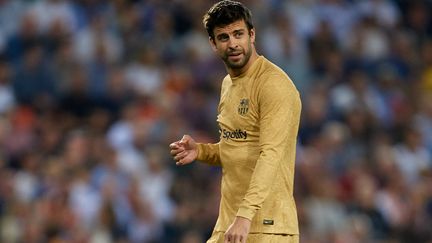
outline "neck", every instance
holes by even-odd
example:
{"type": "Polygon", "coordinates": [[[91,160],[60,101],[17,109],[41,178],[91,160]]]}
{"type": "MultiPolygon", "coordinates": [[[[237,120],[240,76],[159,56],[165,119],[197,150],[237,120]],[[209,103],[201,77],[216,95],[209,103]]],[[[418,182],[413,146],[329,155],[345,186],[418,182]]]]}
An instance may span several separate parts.
{"type": "Polygon", "coordinates": [[[254,62],[259,57],[255,49],[254,49],[248,61],[243,67],[239,68],[231,68],[227,67],[227,71],[228,73],[231,77],[235,77],[239,76],[247,71],[254,62]]]}

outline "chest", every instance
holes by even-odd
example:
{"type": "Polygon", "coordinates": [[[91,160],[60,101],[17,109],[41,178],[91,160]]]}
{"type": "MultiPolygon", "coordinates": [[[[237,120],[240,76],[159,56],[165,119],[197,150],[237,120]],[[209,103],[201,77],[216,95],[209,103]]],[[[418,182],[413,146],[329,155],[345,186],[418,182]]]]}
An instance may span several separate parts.
{"type": "Polygon", "coordinates": [[[259,120],[259,109],[257,96],[252,88],[246,85],[236,84],[230,86],[221,94],[221,98],[218,109],[219,110],[218,121],[221,127],[225,127],[232,130],[238,129],[245,130],[256,130],[258,126],[259,120]]]}

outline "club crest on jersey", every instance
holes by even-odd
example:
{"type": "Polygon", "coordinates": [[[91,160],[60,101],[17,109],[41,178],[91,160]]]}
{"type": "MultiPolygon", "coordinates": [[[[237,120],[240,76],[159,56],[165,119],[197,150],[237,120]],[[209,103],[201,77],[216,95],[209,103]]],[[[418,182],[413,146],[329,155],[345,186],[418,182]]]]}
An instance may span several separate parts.
{"type": "Polygon", "coordinates": [[[243,116],[247,114],[249,107],[249,99],[244,98],[240,100],[240,103],[238,107],[238,113],[243,116]]]}

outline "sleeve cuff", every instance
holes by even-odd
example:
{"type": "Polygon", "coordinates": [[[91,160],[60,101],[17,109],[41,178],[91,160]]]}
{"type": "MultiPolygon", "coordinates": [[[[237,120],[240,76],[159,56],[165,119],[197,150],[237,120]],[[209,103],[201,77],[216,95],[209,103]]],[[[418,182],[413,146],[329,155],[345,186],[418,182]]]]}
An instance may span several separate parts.
{"type": "Polygon", "coordinates": [[[253,218],[255,214],[255,211],[251,209],[241,207],[238,211],[236,216],[242,217],[248,219],[252,221],[253,218]]]}
{"type": "Polygon", "coordinates": [[[204,151],[203,144],[201,143],[197,143],[197,152],[198,152],[196,160],[202,161],[204,160],[203,156],[204,158],[204,151]]]}

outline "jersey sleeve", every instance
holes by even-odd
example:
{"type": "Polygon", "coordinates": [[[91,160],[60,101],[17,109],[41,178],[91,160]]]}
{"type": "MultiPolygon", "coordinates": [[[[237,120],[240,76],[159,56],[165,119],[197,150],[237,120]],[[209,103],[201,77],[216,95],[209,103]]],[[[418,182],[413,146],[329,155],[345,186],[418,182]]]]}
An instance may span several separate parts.
{"type": "MultiPolygon", "coordinates": [[[[221,166],[221,163],[219,149],[219,143],[197,143],[198,147],[198,153],[197,160],[199,161],[210,165],[221,166]]],[[[223,100],[223,97],[227,88],[231,83],[231,80],[229,79],[229,75],[225,76],[225,77],[222,82],[221,89],[221,100],[223,100]]],[[[221,104],[219,103],[218,109],[218,113],[220,112],[220,108],[221,104]]]]}
{"type": "Polygon", "coordinates": [[[201,143],[197,143],[198,149],[198,151],[197,160],[204,163],[211,165],[220,166],[221,164],[219,150],[219,143],[211,144],[213,143],[206,143],[208,144],[201,143]]]}
{"type": "MultiPolygon", "coordinates": [[[[258,104],[260,111],[260,119],[259,124],[260,128],[259,141],[260,154],[254,169],[247,192],[240,205],[237,216],[243,217],[252,220],[257,210],[261,208],[264,201],[268,195],[274,182],[276,173],[281,166],[282,161],[286,161],[285,156],[289,156],[289,153],[293,153],[296,151],[289,151],[293,147],[292,144],[296,142],[300,116],[301,104],[299,94],[297,90],[289,78],[279,75],[273,75],[262,81],[264,81],[257,92],[258,98],[258,104]]],[[[289,162],[294,164],[294,161],[289,162]]]]}

